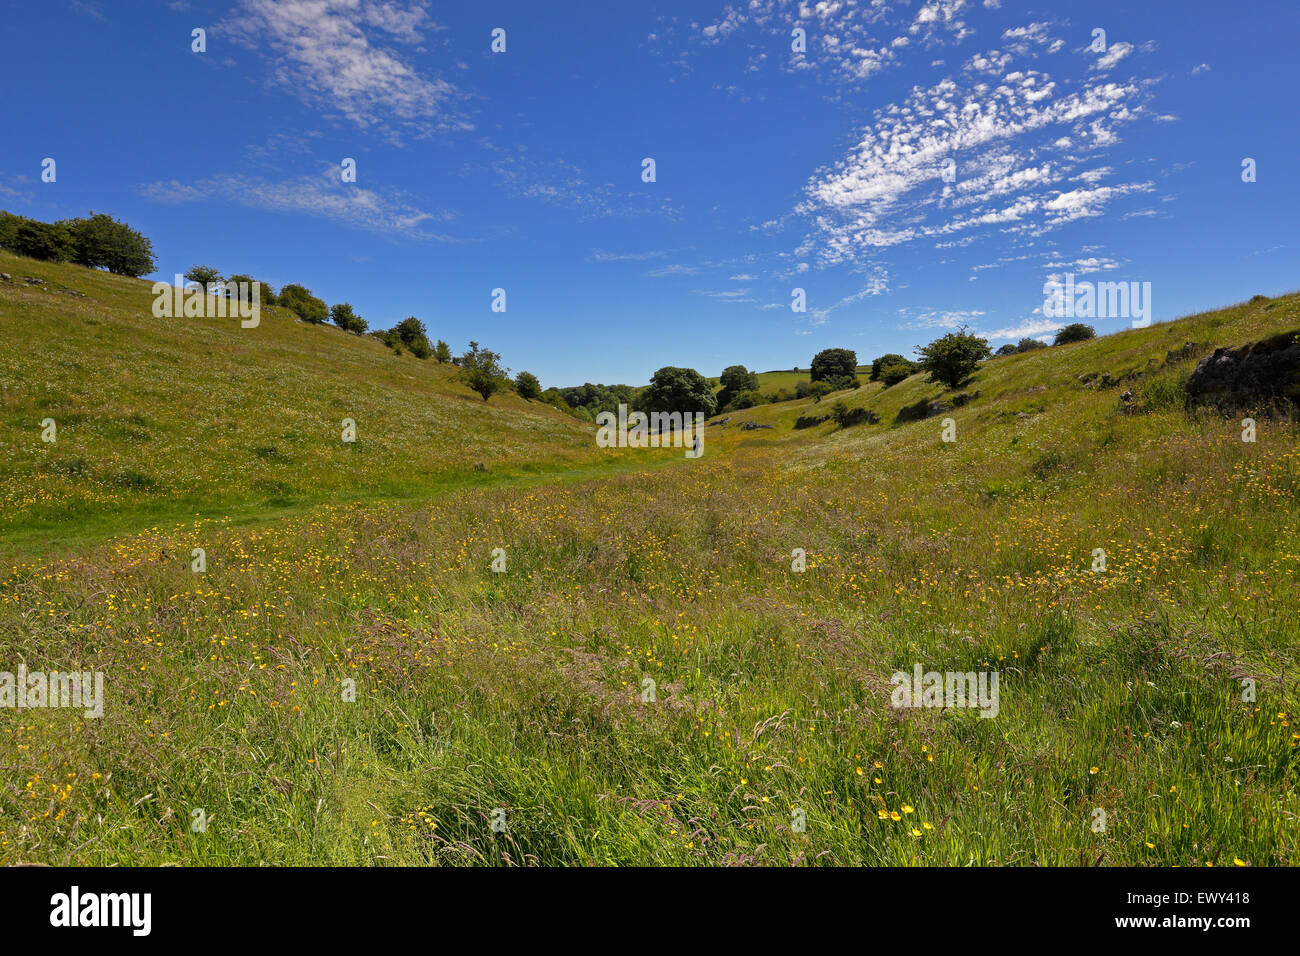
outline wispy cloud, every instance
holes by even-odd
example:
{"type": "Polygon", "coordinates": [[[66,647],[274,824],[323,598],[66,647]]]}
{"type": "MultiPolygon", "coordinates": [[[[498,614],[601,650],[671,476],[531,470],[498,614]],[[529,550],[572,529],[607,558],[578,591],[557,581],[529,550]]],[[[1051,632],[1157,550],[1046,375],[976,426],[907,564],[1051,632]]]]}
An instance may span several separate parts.
{"type": "Polygon", "coordinates": [[[395,194],[382,193],[340,181],[338,169],[334,168],[321,173],[283,181],[272,181],[250,176],[222,174],[188,184],[174,180],[154,182],[138,186],[137,191],[146,198],[158,202],[176,204],[223,200],[251,208],[305,214],[403,238],[460,241],[450,236],[431,233],[424,229],[425,224],[452,219],[449,213],[432,213],[418,208],[395,194]]]}
{"type": "Polygon", "coordinates": [[[434,25],[428,19],[427,3],[371,0],[241,0],[235,13],[215,26],[213,32],[266,55],[272,81],[294,93],[309,105],[335,112],[362,129],[379,128],[395,141],[405,132],[420,137],[439,131],[472,129],[463,111],[466,97],[451,81],[424,74],[413,65],[411,53],[399,51],[393,44],[417,44],[434,25]]]}

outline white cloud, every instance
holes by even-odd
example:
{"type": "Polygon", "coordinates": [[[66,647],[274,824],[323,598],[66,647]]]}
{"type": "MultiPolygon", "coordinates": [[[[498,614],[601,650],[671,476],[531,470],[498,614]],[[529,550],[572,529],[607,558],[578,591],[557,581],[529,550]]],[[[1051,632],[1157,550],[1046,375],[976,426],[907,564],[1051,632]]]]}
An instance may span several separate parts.
{"type": "Polygon", "coordinates": [[[796,212],[808,218],[813,229],[796,253],[816,256],[823,266],[857,259],[872,250],[924,238],[944,237],[981,227],[1003,227],[1037,234],[1074,220],[1096,216],[1116,197],[1151,188],[1149,183],[1105,183],[1114,171],[1104,166],[1081,173],[1084,188],[1064,190],[1052,187],[1074,173],[1079,160],[1062,150],[1102,150],[1119,142],[1115,127],[1144,115],[1139,84],[1096,81],[1061,96],[1049,75],[1027,68],[1007,73],[997,84],[971,78],[963,85],[950,78],[927,89],[916,88],[904,102],[876,110],[873,123],[843,160],[812,175],[796,212]],[[955,173],[956,182],[943,181],[945,168],[955,173]]]}
{"type": "Polygon", "coordinates": [[[1131,53],[1134,49],[1133,44],[1121,41],[1110,45],[1106,52],[1100,57],[1090,69],[1101,71],[1106,71],[1112,68],[1131,53]]]}
{"type": "Polygon", "coordinates": [[[1053,333],[1059,330],[1062,326],[1061,322],[1051,319],[1027,319],[1018,325],[981,333],[985,337],[992,340],[1009,339],[1018,339],[1028,337],[1039,337],[1047,333],[1053,333]]]}
{"type": "Polygon", "coordinates": [[[473,128],[461,111],[465,96],[450,81],[421,74],[390,42],[418,44],[424,30],[431,29],[425,2],[381,2],[377,0],[240,0],[236,13],[213,28],[241,45],[265,52],[273,80],[311,105],[336,112],[364,130],[375,126],[397,140],[400,129],[422,137],[441,130],[461,130],[473,128]]]}
{"type": "Polygon", "coordinates": [[[172,205],[224,199],[254,209],[306,214],[373,231],[410,238],[455,241],[452,237],[425,232],[423,224],[452,218],[448,213],[436,214],[419,209],[400,198],[341,182],[337,168],[330,167],[318,175],[277,182],[253,177],[223,174],[190,184],[172,181],[159,181],[138,186],[137,191],[147,199],[172,205]]]}

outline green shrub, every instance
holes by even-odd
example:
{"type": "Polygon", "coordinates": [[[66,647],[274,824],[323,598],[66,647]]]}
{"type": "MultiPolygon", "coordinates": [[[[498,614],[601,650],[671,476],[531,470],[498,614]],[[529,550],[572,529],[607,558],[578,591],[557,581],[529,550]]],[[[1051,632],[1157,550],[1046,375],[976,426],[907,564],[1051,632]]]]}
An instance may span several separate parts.
{"type": "Polygon", "coordinates": [[[530,372],[520,371],[516,377],[515,382],[516,391],[522,398],[532,400],[542,398],[542,390],[538,378],[530,372]]]}
{"type": "Polygon", "coordinates": [[[894,364],[883,367],[880,371],[880,379],[886,387],[891,387],[901,382],[907,378],[912,374],[912,369],[910,365],[894,364]]]}
{"type": "Polygon", "coordinates": [[[1096,334],[1092,326],[1082,323],[1072,323],[1061,329],[1055,336],[1054,345],[1061,345],[1088,340],[1094,338],[1096,334]]]}
{"type": "Polygon", "coordinates": [[[283,287],[278,298],[278,304],[293,311],[301,320],[314,324],[324,323],[329,317],[329,309],[325,302],[311,294],[304,286],[297,284],[290,284],[283,287]]]}

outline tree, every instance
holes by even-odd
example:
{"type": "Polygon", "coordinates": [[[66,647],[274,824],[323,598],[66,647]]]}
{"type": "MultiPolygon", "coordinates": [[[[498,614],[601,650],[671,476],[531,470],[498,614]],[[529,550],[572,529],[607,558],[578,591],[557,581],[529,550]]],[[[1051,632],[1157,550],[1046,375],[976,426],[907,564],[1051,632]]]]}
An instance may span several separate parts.
{"type": "Polygon", "coordinates": [[[646,411],[670,413],[674,412],[689,413],[703,412],[707,418],[717,412],[717,400],[707,380],[694,369],[674,367],[662,367],[655,372],[641,399],[646,411]]]}
{"type": "Polygon", "coordinates": [[[542,391],[539,380],[532,373],[525,371],[520,371],[515,379],[516,391],[522,398],[532,400],[542,398],[542,391]]]}
{"type": "Polygon", "coordinates": [[[392,330],[398,342],[405,346],[419,359],[428,359],[432,354],[424,324],[414,316],[409,316],[396,325],[392,330]]]}
{"type": "Polygon", "coordinates": [[[1088,340],[1094,338],[1096,334],[1094,328],[1084,323],[1072,323],[1064,327],[1057,333],[1053,344],[1058,346],[1088,340]]]}
{"type": "Polygon", "coordinates": [[[814,404],[818,404],[824,396],[835,390],[829,382],[823,380],[811,383],[809,392],[812,396],[814,400],[814,404]]]}
{"type": "Polygon", "coordinates": [[[721,389],[717,396],[718,407],[725,407],[732,404],[736,396],[744,392],[757,391],[759,387],[757,374],[749,371],[742,365],[735,365],[725,368],[720,377],[721,389]]]}
{"type": "Polygon", "coordinates": [[[883,367],[880,371],[880,379],[886,388],[894,386],[909,377],[914,371],[911,363],[905,364],[890,364],[883,367]]]}
{"type": "MultiPolygon", "coordinates": [[[[813,358],[810,370],[811,381],[856,379],[857,357],[854,351],[841,348],[834,348],[821,351],[813,358]]],[[[835,387],[850,387],[846,384],[835,387]]]]}
{"type": "Polygon", "coordinates": [[[204,265],[194,265],[184,275],[185,280],[199,284],[206,291],[211,285],[222,282],[222,277],[219,271],[212,267],[204,265]]]}
{"type": "Polygon", "coordinates": [[[1050,347],[1046,343],[1034,338],[1026,337],[1019,340],[1016,346],[1016,352],[1021,353],[1050,347]]]}
{"type": "Polygon", "coordinates": [[[259,281],[246,274],[237,274],[229,276],[225,281],[227,298],[240,298],[245,301],[252,301],[255,289],[259,305],[276,305],[276,294],[270,285],[259,281]]]}
{"type": "Polygon", "coordinates": [[[903,366],[911,369],[912,363],[905,357],[895,353],[888,353],[873,360],[869,381],[877,381],[881,379],[883,370],[886,366],[903,366]]]}
{"type": "Polygon", "coordinates": [[[919,367],[929,375],[928,380],[955,389],[968,380],[978,367],[979,362],[991,354],[987,340],[968,333],[964,325],[959,331],[950,333],[916,350],[921,357],[919,367]]]}
{"type": "Polygon", "coordinates": [[[59,222],[68,229],[75,247],[74,262],[93,268],[104,268],[115,274],[137,277],[155,271],[155,258],[150,240],[124,223],[104,214],[96,214],[92,211],[89,218],[75,218],[59,222]]]}
{"type": "Polygon", "coordinates": [[[298,284],[290,284],[283,287],[278,298],[278,304],[293,311],[303,321],[315,324],[325,323],[329,316],[329,309],[325,302],[311,294],[307,288],[298,284]]]}
{"type": "Polygon", "coordinates": [[[459,359],[461,379],[474,391],[481,395],[485,402],[496,392],[508,383],[508,371],[499,365],[500,354],[480,347],[477,342],[471,341],[468,350],[459,359]]]}
{"type": "Polygon", "coordinates": [[[24,221],[24,218],[0,209],[0,248],[14,250],[17,231],[24,221]]]}
{"type": "Polygon", "coordinates": [[[364,334],[368,327],[367,321],[355,314],[352,306],[347,302],[334,305],[330,311],[330,318],[339,328],[358,334],[364,334]]]}
{"type": "Polygon", "coordinates": [[[1017,348],[1015,344],[1008,343],[996,349],[995,358],[1017,353],[1017,348]]]}
{"type": "Polygon", "coordinates": [[[439,363],[444,364],[450,362],[452,358],[450,349],[447,343],[439,338],[433,351],[433,355],[439,363]]]}
{"type": "Polygon", "coordinates": [[[16,228],[12,248],[15,253],[35,259],[57,262],[71,261],[75,254],[75,245],[70,231],[62,224],[53,224],[24,218],[16,228]]]}

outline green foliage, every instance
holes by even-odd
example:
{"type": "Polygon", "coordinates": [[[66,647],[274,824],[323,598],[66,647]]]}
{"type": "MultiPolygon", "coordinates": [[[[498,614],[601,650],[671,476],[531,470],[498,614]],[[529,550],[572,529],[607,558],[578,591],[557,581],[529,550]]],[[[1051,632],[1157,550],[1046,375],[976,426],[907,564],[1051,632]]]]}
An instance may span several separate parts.
{"type": "Polygon", "coordinates": [[[1096,333],[1092,326],[1082,323],[1072,323],[1062,328],[1056,335],[1054,341],[1054,345],[1061,345],[1084,341],[1095,338],[1096,333]]]}
{"type": "Polygon", "coordinates": [[[810,384],[809,393],[814,398],[814,404],[819,403],[824,396],[835,390],[833,386],[827,381],[815,381],[810,384]]]}
{"type": "Polygon", "coordinates": [[[385,341],[395,348],[399,345],[403,345],[416,357],[420,359],[428,359],[433,352],[429,344],[426,328],[423,323],[414,316],[409,316],[393,327],[385,341]]]}
{"type": "Polygon", "coordinates": [[[445,364],[452,361],[451,351],[448,344],[444,340],[438,339],[433,354],[438,363],[445,364]]]}
{"type": "Polygon", "coordinates": [[[278,304],[296,313],[303,321],[315,324],[325,323],[329,316],[329,309],[325,302],[311,294],[304,286],[297,284],[290,284],[283,287],[278,298],[278,304]]]}
{"type": "Polygon", "coordinates": [[[520,397],[530,400],[540,400],[542,396],[542,391],[538,377],[527,371],[520,371],[517,375],[515,381],[516,392],[520,397]]]}
{"type": "Polygon", "coordinates": [[[734,400],[741,392],[758,391],[759,383],[757,374],[750,371],[742,365],[732,365],[723,370],[719,381],[721,388],[717,396],[717,403],[720,408],[735,407],[734,400]]]}
{"type": "Polygon", "coordinates": [[[1007,343],[997,349],[994,353],[995,357],[1001,357],[1017,353],[1017,348],[1015,344],[1007,343]]]}
{"type": "Polygon", "coordinates": [[[490,396],[509,384],[508,371],[500,366],[498,353],[479,346],[477,342],[471,340],[468,350],[459,359],[461,379],[474,391],[481,395],[485,402],[489,400],[490,396]]]}
{"type": "Polygon", "coordinates": [[[1035,338],[1026,337],[1019,340],[1015,348],[1017,352],[1021,353],[1048,348],[1047,343],[1035,338]]]}
{"type": "Polygon", "coordinates": [[[345,302],[334,305],[330,311],[330,319],[341,329],[358,334],[363,334],[367,331],[368,323],[361,317],[357,315],[350,304],[345,302]]]}
{"type": "Polygon", "coordinates": [[[914,364],[904,356],[894,353],[888,353],[877,358],[872,361],[871,370],[869,381],[877,381],[881,380],[884,368],[888,366],[903,366],[910,371],[914,364]]]}
{"type": "Polygon", "coordinates": [[[694,369],[666,366],[655,372],[648,387],[641,397],[642,410],[650,412],[678,412],[687,413],[702,412],[707,416],[712,416],[717,411],[717,401],[709,382],[694,369]]]}
{"type": "Polygon", "coordinates": [[[888,364],[881,369],[879,378],[887,388],[896,385],[910,376],[913,372],[913,367],[910,362],[906,364],[888,364]]]}
{"type": "Polygon", "coordinates": [[[127,225],[103,214],[48,223],[0,211],[0,246],[17,254],[48,261],[71,262],[94,268],[105,268],[114,273],[136,277],[152,272],[156,265],[150,241],[127,225]]]}
{"type": "Polygon", "coordinates": [[[212,267],[204,265],[193,265],[184,275],[185,280],[196,283],[206,290],[210,287],[222,281],[222,277],[219,271],[212,267]]]}
{"type": "Polygon", "coordinates": [[[124,223],[104,214],[92,214],[87,218],[77,218],[60,221],[69,231],[75,247],[74,261],[81,265],[94,268],[104,268],[115,274],[137,277],[153,272],[155,268],[155,258],[150,240],[124,223]]]}
{"type": "Polygon", "coordinates": [[[990,350],[987,340],[968,333],[966,326],[958,331],[950,333],[917,350],[921,357],[919,367],[928,374],[928,380],[953,388],[959,387],[973,375],[981,360],[990,357],[990,350]]]}
{"type": "Polygon", "coordinates": [[[857,357],[854,351],[841,348],[832,348],[821,351],[813,358],[810,369],[811,382],[833,379],[856,379],[857,357]]]}
{"type": "Polygon", "coordinates": [[[638,390],[628,385],[607,385],[587,383],[581,386],[560,388],[559,391],[567,406],[573,409],[586,408],[591,414],[591,420],[602,411],[617,411],[619,404],[633,405],[638,390]]]}
{"type": "Polygon", "coordinates": [[[741,410],[757,406],[765,403],[763,396],[756,390],[747,390],[739,394],[731,400],[727,408],[731,410],[741,410]]]}
{"type": "Polygon", "coordinates": [[[66,262],[73,259],[76,251],[73,238],[68,228],[58,223],[46,223],[36,220],[22,219],[15,228],[11,249],[15,253],[35,259],[56,262],[66,262]]]}
{"type": "Polygon", "coordinates": [[[225,281],[227,297],[242,297],[241,286],[247,290],[247,300],[251,301],[255,290],[260,305],[276,305],[277,301],[274,289],[268,284],[254,279],[246,274],[236,274],[228,277],[225,281]]]}

